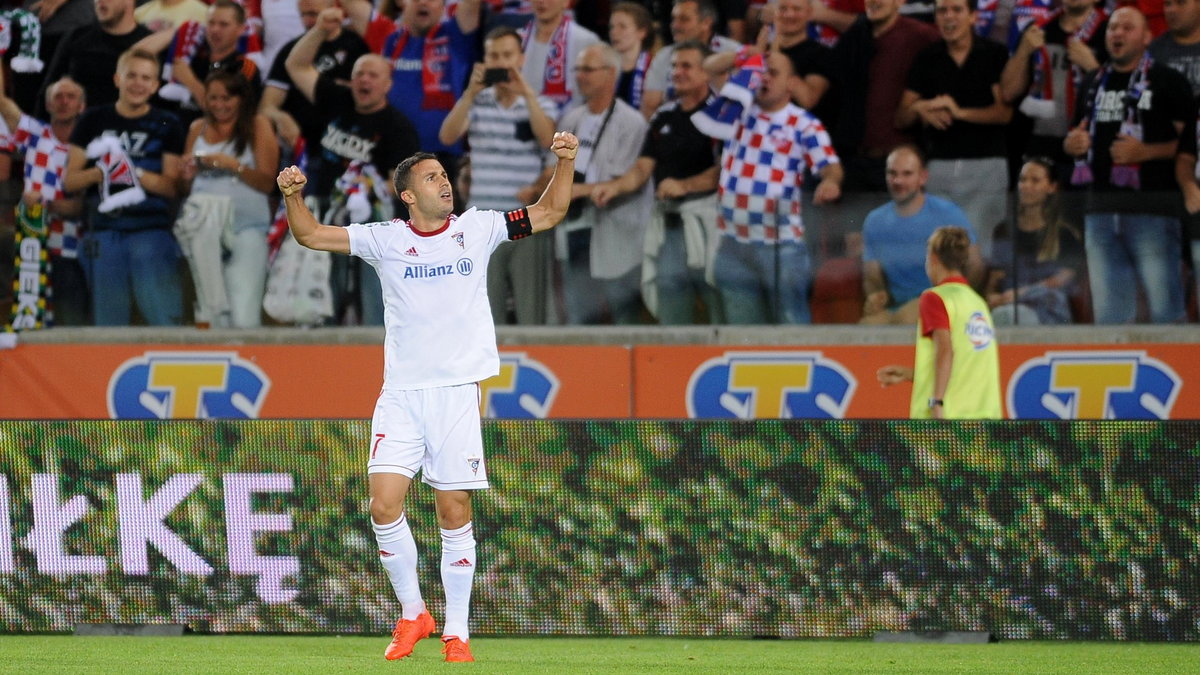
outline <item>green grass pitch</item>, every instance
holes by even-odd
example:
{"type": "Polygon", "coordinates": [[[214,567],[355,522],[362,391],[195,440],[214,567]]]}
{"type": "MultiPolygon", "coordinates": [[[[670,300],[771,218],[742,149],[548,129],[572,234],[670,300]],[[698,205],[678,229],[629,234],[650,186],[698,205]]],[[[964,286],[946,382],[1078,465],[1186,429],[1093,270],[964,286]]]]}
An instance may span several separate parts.
{"type": "Polygon", "coordinates": [[[801,672],[824,673],[1061,673],[1075,675],[1087,673],[1200,673],[1200,644],[1004,641],[988,645],[880,644],[856,640],[749,640],[670,638],[498,638],[479,636],[471,641],[476,664],[443,664],[437,639],[422,640],[411,657],[392,663],[381,658],[387,637],[186,636],[177,638],[36,636],[0,635],[0,671],[14,673],[267,673],[417,672],[432,668],[467,668],[486,673],[623,673],[627,672],[684,673],[801,672]]]}

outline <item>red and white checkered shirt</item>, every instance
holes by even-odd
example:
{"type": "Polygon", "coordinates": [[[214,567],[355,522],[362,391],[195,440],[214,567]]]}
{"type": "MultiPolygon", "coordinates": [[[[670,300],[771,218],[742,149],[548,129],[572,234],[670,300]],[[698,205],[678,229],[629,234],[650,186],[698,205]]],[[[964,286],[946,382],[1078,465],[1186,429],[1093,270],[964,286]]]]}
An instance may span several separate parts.
{"type": "Polygon", "coordinates": [[[733,138],[725,142],[721,162],[718,227],[721,232],[741,242],[803,241],[804,229],[801,217],[801,188],[805,167],[815,175],[828,165],[839,162],[830,137],[820,121],[806,110],[790,103],[774,113],[764,113],[756,103],[743,114],[733,138]]]}

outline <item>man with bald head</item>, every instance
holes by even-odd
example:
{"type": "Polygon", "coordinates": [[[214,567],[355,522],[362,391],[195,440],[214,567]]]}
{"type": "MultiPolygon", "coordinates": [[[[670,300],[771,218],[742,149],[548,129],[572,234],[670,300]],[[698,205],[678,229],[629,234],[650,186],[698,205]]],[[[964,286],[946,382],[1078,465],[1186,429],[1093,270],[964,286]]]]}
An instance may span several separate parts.
{"type": "Polygon", "coordinates": [[[1088,188],[1085,222],[1085,242],[1095,319],[1097,324],[1128,323],[1135,321],[1139,282],[1146,296],[1151,322],[1160,323],[1183,321],[1185,314],[1180,266],[1181,260],[1180,224],[1177,214],[1179,195],[1174,176],[1174,159],[1182,130],[1196,118],[1189,83],[1177,70],[1153,62],[1146,50],[1152,37],[1144,16],[1134,8],[1120,8],[1110,17],[1105,36],[1110,59],[1084,83],[1070,131],[1063,142],[1064,152],[1076,159],[1071,182],[1088,188]]]}
{"type": "MultiPolygon", "coordinates": [[[[386,185],[394,167],[407,157],[420,150],[416,129],[404,115],[389,104],[388,95],[392,85],[391,63],[377,53],[360,56],[353,65],[349,87],[339,83],[329,75],[318,72],[313,61],[318,48],[330,33],[340,29],[344,15],[340,8],[332,7],[320,12],[315,24],[294,47],[286,62],[286,68],[296,89],[315,105],[316,112],[330,120],[321,135],[308,140],[317,147],[310,156],[308,198],[317,200],[326,222],[349,225],[347,210],[343,208],[338,218],[328,218],[332,195],[341,178],[343,184],[356,183],[363,179],[362,164],[369,164],[386,185]]],[[[383,325],[382,293],[378,277],[370,266],[338,255],[334,259],[332,283],[335,299],[335,320],[352,305],[356,307],[364,325],[383,325]]],[[[374,204],[380,219],[390,219],[395,208],[394,195],[387,189],[388,198],[382,203],[374,204]]]]}

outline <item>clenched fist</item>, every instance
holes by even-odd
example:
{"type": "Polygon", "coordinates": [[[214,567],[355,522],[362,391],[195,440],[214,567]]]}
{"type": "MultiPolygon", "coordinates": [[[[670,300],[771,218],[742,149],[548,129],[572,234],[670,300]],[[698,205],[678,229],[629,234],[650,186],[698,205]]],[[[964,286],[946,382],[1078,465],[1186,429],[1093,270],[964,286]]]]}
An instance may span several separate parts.
{"type": "Polygon", "coordinates": [[[551,145],[551,151],[560,159],[574,160],[579,146],[579,142],[576,136],[569,132],[558,131],[554,135],[551,145]]]}
{"type": "Polygon", "coordinates": [[[301,191],[308,180],[303,173],[297,166],[293,165],[282,170],[277,177],[277,184],[284,196],[288,197],[301,191]]]}

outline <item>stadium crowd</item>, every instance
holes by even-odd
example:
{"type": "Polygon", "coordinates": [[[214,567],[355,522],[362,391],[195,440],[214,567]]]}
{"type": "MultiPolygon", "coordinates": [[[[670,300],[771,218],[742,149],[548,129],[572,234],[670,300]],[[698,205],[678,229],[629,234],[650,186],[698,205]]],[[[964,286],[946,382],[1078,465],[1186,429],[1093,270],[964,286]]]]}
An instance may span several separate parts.
{"type": "Polygon", "coordinates": [[[350,258],[305,250],[290,239],[273,180],[280,167],[298,163],[310,177],[305,199],[323,222],[342,224],[407,218],[390,185],[393,167],[415,151],[433,152],[454,176],[456,204],[508,211],[536,201],[553,171],[550,135],[564,129],[580,138],[571,211],[562,225],[493,257],[487,287],[500,324],[916,323],[927,238],[938,226],[963,226],[973,242],[965,274],[1003,325],[1195,321],[1200,235],[1197,94],[1200,90],[1200,0],[378,0],[9,0],[0,11],[0,145],[0,314],[41,312],[47,325],[383,325],[380,285],[373,269],[350,258]],[[44,240],[46,283],[27,285],[13,234],[44,240]]]}

